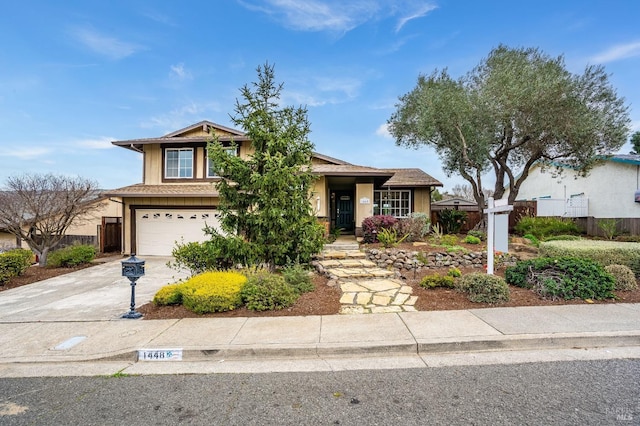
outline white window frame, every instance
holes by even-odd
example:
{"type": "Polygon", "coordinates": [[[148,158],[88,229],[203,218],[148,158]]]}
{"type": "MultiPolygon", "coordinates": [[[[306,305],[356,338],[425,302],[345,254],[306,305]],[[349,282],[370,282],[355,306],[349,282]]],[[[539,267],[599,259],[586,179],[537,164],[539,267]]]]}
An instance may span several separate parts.
{"type": "Polygon", "coordinates": [[[164,175],[165,179],[192,179],[194,174],[194,148],[165,148],[164,152],[165,156],[164,175]],[[171,152],[178,152],[178,161],[177,176],[169,176],[169,167],[168,169],[169,153],[171,152]],[[190,166],[182,165],[181,152],[190,152],[190,166]],[[185,173],[189,169],[189,175],[181,176],[184,169],[185,173]]]}
{"type": "Polygon", "coordinates": [[[411,213],[412,197],[412,190],[374,190],[374,215],[390,215],[399,218],[404,218],[409,217],[411,213]],[[383,203],[386,197],[387,202],[383,203]],[[406,194],[406,198],[402,197],[406,194]],[[402,204],[406,202],[406,206],[402,204]]]}
{"type": "MultiPolygon", "coordinates": [[[[208,153],[205,149],[206,159],[206,177],[209,178],[216,178],[220,177],[219,175],[215,174],[211,174],[210,159],[208,153]]],[[[234,147],[230,146],[228,147],[224,147],[224,149],[228,154],[233,156],[236,157],[238,156],[238,151],[237,147],[234,147]]]]}

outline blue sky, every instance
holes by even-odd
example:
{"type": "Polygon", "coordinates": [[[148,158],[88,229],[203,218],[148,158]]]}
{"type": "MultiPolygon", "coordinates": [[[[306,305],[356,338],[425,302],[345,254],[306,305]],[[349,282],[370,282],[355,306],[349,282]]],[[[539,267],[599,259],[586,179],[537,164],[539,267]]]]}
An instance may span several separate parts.
{"type": "Polygon", "coordinates": [[[88,0],[48,1],[23,0],[3,3],[0,30],[0,184],[10,175],[43,172],[77,175],[97,180],[101,188],[115,188],[141,182],[141,157],[128,150],[112,146],[111,141],[160,136],[205,119],[233,128],[230,118],[241,86],[256,80],[256,67],[267,61],[275,65],[276,79],[284,83],[283,104],[307,106],[316,151],[354,163],[377,167],[419,167],[444,183],[446,190],[464,180],[444,175],[435,152],[425,148],[416,151],[397,147],[384,126],[400,96],[414,88],[418,75],[445,68],[455,77],[468,72],[501,43],[513,47],[537,47],[552,56],[564,55],[568,70],[580,74],[588,64],[603,64],[617,90],[630,106],[633,130],[640,130],[640,2],[635,0],[472,1],[452,0],[417,1],[405,0],[287,0],[151,1],[129,0],[96,1],[88,0]]]}

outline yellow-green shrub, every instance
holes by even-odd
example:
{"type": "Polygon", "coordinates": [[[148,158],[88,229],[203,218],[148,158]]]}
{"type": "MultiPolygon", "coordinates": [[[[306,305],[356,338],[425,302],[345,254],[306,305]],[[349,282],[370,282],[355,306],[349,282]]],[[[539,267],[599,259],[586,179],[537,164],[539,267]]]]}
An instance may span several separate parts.
{"type": "Polygon", "coordinates": [[[213,312],[221,312],[235,309],[242,304],[240,293],[246,281],[246,277],[240,273],[234,272],[207,272],[193,277],[180,285],[180,291],[182,295],[182,303],[188,309],[199,314],[213,312]]]}
{"type": "Polygon", "coordinates": [[[158,290],[153,299],[153,303],[160,306],[167,305],[172,305],[181,304],[182,302],[181,284],[171,284],[163,287],[158,290]]]}

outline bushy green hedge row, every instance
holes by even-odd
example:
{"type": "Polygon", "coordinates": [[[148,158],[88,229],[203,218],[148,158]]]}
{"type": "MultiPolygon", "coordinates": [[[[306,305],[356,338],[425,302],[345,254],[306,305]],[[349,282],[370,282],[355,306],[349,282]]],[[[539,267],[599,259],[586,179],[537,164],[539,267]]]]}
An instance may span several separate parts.
{"type": "Polygon", "coordinates": [[[594,240],[582,240],[578,241],[556,241],[542,242],[539,247],[541,256],[546,257],[575,257],[593,260],[603,266],[614,264],[618,264],[628,266],[634,273],[636,277],[640,277],[640,243],[610,241],[594,240]]]}
{"type": "Polygon", "coordinates": [[[95,259],[96,253],[96,248],[91,245],[71,245],[73,246],[68,246],[50,253],[47,258],[47,267],[72,267],[89,263],[95,259]]]}
{"type": "Polygon", "coordinates": [[[4,285],[10,278],[17,276],[22,275],[32,263],[34,258],[33,254],[30,250],[20,249],[15,249],[0,254],[0,285],[4,285]]]}

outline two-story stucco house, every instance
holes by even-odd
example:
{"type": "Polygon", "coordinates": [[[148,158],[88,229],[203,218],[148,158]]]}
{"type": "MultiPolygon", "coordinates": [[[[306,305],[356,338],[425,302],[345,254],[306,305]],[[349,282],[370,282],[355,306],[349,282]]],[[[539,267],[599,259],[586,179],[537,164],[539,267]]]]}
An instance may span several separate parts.
{"type": "MultiPolygon", "coordinates": [[[[215,133],[220,143],[230,147],[233,141],[238,147],[232,153],[246,159],[253,153],[251,141],[244,133],[207,121],[203,121],[160,137],[118,141],[112,144],[143,154],[143,183],[112,190],[107,195],[120,198],[123,204],[123,252],[144,255],[170,255],[176,241],[203,241],[207,238],[203,231],[205,225],[217,227],[219,219],[216,207],[219,203],[219,196],[214,183],[219,179],[210,167],[206,149],[207,142],[215,133]]],[[[442,186],[440,182],[419,169],[383,169],[354,165],[341,160],[315,153],[312,160],[313,172],[318,176],[310,201],[317,217],[329,227],[341,228],[344,233],[359,233],[364,218],[377,214],[389,214],[403,218],[414,212],[430,213],[430,194],[433,187],[442,186]]]]}

